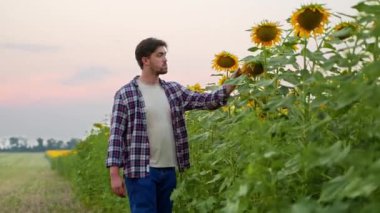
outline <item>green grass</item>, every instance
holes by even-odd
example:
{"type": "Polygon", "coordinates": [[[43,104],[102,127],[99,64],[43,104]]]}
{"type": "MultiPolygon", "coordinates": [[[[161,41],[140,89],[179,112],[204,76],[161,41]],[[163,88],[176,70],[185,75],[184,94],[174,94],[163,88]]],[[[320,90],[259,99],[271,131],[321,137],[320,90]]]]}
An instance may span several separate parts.
{"type": "Polygon", "coordinates": [[[50,169],[50,165],[43,153],[0,153],[0,204],[2,212],[90,212],[81,205],[79,201],[75,199],[68,182],[54,171],[50,169]]]}

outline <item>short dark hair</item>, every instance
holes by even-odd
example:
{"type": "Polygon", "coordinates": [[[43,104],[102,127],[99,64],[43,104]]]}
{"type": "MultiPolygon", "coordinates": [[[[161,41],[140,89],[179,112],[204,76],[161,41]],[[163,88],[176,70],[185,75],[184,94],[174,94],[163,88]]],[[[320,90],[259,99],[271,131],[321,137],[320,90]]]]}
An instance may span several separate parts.
{"type": "Polygon", "coordinates": [[[142,59],[144,57],[149,57],[157,48],[162,46],[167,47],[167,45],[165,41],[151,37],[143,40],[138,44],[135,50],[135,56],[138,63],[141,69],[143,68],[143,64],[142,59]]]}

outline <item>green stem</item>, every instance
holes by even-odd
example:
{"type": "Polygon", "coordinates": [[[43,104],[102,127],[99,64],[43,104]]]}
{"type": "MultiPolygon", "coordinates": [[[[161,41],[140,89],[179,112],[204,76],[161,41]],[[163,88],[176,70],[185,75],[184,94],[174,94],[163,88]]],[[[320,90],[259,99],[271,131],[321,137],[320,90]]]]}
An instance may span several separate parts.
{"type": "MultiPolygon", "coordinates": [[[[308,122],[309,122],[309,108],[310,102],[309,104],[310,96],[309,98],[310,95],[308,91],[308,88],[305,82],[305,75],[303,74],[301,74],[302,78],[303,91],[302,92],[302,100],[304,107],[304,114],[303,133],[303,139],[304,143],[306,143],[307,133],[306,131],[308,122]]],[[[307,72],[307,58],[306,53],[308,41],[307,38],[304,38],[304,45],[302,53],[303,59],[304,60],[303,69],[304,72],[307,72]]]]}
{"type": "Polygon", "coordinates": [[[304,38],[304,45],[302,53],[303,57],[303,64],[304,62],[303,66],[304,64],[303,68],[306,72],[307,68],[307,66],[306,53],[307,45],[308,41],[307,43],[307,38],[304,38]]]}
{"type": "MultiPolygon", "coordinates": [[[[349,45],[345,40],[344,42],[347,47],[348,51],[351,56],[353,56],[353,53],[354,49],[351,51],[350,47],[349,49],[349,45]]],[[[350,61],[348,68],[348,73],[351,73],[352,71],[352,66],[351,62],[353,61],[350,61]]]]}
{"type": "Polygon", "coordinates": [[[376,36],[375,41],[374,52],[373,53],[374,61],[377,61],[378,55],[379,46],[378,48],[379,41],[379,38],[380,37],[376,36]]]}
{"type": "MultiPolygon", "coordinates": [[[[311,71],[309,72],[314,73],[316,65],[316,62],[313,58],[312,60],[312,64],[311,71]]],[[[315,42],[317,47],[316,52],[318,52],[320,48],[320,47],[317,40],[316,36],[313,37],[313,38],[315,42]]]]}
{"type": "Polygon", "coordinates": [[[268,52],[266,51],[268,51],[265,47],[263,51],[264,55],[264,56],[263,60],[264,58],[263,65],[265,68],[267,63],[267,58],[268,52]]]}
{"type": "Polygon", "coordinates": [[[323,45],[323,44],[326,40],[331,34],[331,33],[334,29],[332,27],[331,29],[327,31],[321,40],[319,44],[317,44],[317,50],[319,50],[323,45]]]}
{"type": "Polygon", "coordinates": [[[214,144],[214,127],[212,124],[211,129],[211,144],[214,144]]]}
{"type": "MultiPolygon", "coordinates": [[[[230,118],[231,114],[231,108],[232,107],[228,106],[228,118],[230,118]]],[[[229,79],[229,71],[227,71],[226,74],[227,79],[229,79]]]]}

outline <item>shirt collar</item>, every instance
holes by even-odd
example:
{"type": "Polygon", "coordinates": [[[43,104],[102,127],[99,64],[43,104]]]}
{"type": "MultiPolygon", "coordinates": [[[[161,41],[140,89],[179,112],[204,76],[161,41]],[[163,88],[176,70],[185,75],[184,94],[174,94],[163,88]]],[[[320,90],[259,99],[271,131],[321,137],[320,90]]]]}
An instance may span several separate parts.
{"type": "MultiPolygon", "coordinates": [[[[131,82],[135,87],[138,87],[138,82],[137,81],[140,76],[141,75],[136,75],[138,76],[135,76],[131,82]]],[[[162,87],[166,82],[163,80],[159,78],[159,82],[162,87]]]]}

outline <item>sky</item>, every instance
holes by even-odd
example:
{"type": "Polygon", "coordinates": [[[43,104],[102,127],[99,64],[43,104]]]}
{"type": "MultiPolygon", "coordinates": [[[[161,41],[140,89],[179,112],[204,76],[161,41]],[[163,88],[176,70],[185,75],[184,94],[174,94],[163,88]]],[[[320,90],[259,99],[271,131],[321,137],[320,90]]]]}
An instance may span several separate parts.
{"type": "MultiPolygon", "coordinates": [[[[153,37],[165,40],[168,44],[168,57],[169,72],[161,79],[175,81],[185,85],[215,83],[218,79],[211,75],[217,73],[211,69],[211,62],[215,54],[225,50],[243,58],[250,53],[246,50],[253,46],[248,29],[264,20],[279,22],[284,29],[289,29],[289,25],[286,21],[295,10],[305,3],[322,3],[332,12],[340,12],[350,14],[357,14],[352,7],[360,0],[332,0],[328,1],[274,0],[257,1],[253,0],[163,0],[159,1],[149,0],[144,1],[128,0],[0,0],[0,139],[14,136],[34,139],[38,137],[65,140],[72,138],[84,138],[90,131],[94,122],[109,122],[115,92],[141,72],[134,57],[135,46],[143,39],[153,37]]],[[[332,17],[331,24],[336,23],[339,19],[332,17]]]]}

